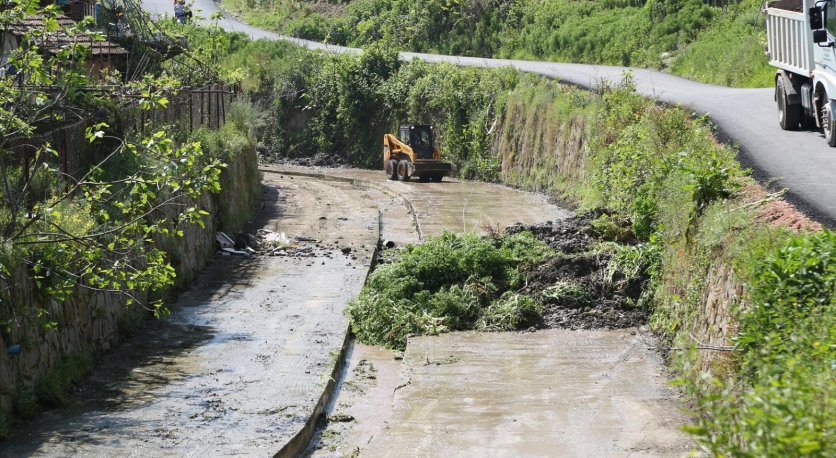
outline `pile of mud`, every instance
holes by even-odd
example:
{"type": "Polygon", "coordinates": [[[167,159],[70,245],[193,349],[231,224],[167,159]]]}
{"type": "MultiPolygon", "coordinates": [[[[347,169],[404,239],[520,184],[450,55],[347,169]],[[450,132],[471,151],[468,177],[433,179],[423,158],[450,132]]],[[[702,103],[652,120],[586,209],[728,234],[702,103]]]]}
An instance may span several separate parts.
{"type": "Polygon", "coordinates": [[[531,225],[516,224],[505,229],[510,234],[528,231],[560,253],[528,272],[526,285],[521,292],[537,299],[544,306],[541,327],[548,328],[588,329],[612,329],[639,326],[647,322],[648,309],[640,305],[642,293],[647,286],[648,278],[643,272],[629,279],[622,270],[611,263],[613,252],[599,248],[602,242],[615,242],[628,245],[636,243],[627,222],[610,219],[611,214],[603,211],[594,211],[558,221],[531,225]]]}

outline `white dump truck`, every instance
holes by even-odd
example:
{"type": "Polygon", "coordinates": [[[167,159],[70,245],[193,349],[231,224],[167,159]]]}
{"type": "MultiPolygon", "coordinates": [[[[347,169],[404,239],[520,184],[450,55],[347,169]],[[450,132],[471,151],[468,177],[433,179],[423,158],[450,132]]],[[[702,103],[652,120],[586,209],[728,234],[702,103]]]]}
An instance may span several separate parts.
{"type": "Polygon", "coordinates": [[[780,126],[786,130],[821,127],[829,146],[836,146],[836,0],[779,0],[768,4],[765,10],[769,63],[777,68],[775,79],[775,99],[777,103],[780,126]]]}

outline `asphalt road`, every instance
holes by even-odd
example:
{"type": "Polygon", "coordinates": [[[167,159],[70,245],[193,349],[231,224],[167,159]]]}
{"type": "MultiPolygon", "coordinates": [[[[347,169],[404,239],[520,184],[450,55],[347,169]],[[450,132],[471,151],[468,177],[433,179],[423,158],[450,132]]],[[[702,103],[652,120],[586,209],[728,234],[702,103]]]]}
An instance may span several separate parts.
{"type": "MultiPolygon", "coordinates": [[[[739,146],[741,163],[753,170],[754,177],[772,189],[788,189],[788,199],[814,219],[836,228],[836,148],[830,148],[825,142],[821,131],[813,130],[789,132],[781,130],[777,121],[777,110],[773,100],[773,89],[737,89],[703,84],[661,72],[643,69],[609,66],[481,58],[402,52],[400,57],[404,60],[418,59],[430,62],[443,62],[466,66],[493,67],[513,67],[522,71],[540,74],[585,88],[598,87],[602,80],[620,81],[625,71],[631,71],[639,93],[655,98],[662,102],[690,107],[696,112],[709,115],[717,127],[722,140],[739,146]]],[[[320,49],[332,52],[359,52],[358,49],[330,45],[284,36],[248,25],[228,16],[219,19],[219,25],[229,31],[243,32],[256,39],[260,38],[289,41],[310,49],[320,49]]],[[[151,13],[171,14],[174,9],[170,0],[141,0],[144,7],[151,13]]],[[[202,16],[208,17],[221,11],[212,0],[195,0],[194,11],[202,16]]]]}

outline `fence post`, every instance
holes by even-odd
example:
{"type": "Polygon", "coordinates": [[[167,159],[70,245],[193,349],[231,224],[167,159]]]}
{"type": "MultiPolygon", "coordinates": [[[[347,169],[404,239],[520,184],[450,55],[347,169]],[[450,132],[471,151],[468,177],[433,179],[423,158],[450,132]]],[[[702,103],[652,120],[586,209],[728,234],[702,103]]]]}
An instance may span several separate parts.
{"type": "Polygon", "coordinates": [[[199,114],[200,114],[198,126],[199,129],[202,125],[204,121],[204,93],[201,91],[198,92],[200,99],[200,104],[199,102],[200,109],[199,114]]]}
{"type": "Polygon", "coordinates": [[[188,92],[188,98],[189,118],[190,132],[194,132],[193,121],[193,95],[190,88],[188,92]]]}
{"type": "Polygon", "coordinates": [[[222,92],[220,93],[221,107],[221,121],[222,125],[225,125],[225,116],[226,94],[226,85],[221,85],[222,92]]]}

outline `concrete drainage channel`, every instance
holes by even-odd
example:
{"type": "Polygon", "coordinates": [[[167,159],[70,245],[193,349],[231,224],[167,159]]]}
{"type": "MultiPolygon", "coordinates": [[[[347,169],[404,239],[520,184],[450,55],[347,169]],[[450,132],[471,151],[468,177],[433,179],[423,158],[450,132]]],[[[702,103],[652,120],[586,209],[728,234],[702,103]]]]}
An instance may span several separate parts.
{"type": "MultiPolygon", "coordinates": [[[[318,427],[319,418],[325,414],[326,407],[331,403],[347,361],[347,352],[352,338],[349,324],[345,332],[345,337],[327,383],[318,401],[303,427],[273,456],[276,458],[295,457],[303,454],[310,446],[318,427]]],[[[355,178],[337,176],[320,173],[262,168],[260,172],[272,174],[302,177],[328,181],[333,181],[347,183],[360,188],[368,188],[375,189],[391,197],[399,199],[411,215],[414,227],[420,241],[424,240],[421,229],[412,201],[383,185],[372,181],[355,178]]],[[[372,261],[366,273],[366,279],[374,268],[375,261],[378,256],[380,247],[377,243],[372,256],[372,261]]],[[[378,209],[378,234],[382,234],[383,226],[383,220],[382,213],[378,209]]]]}
{"type": "MultiPolygon", "coordinates": [[[[297,247],[285,252],[257,256],[217,256],[172,306],[172,315],[168,320],[150,321],[134,337],[104,357],[98,367],[72,397],[70,407],[48,412],[21,428],[16,437],[0,445],[0,456],[196,456],[201,455],[292,456],[304,449],[319,415],[330,398],[347,344],[348,321],[343,311],[346,303],[358,294],[377,250],[381,222],[378,191],[360,191],[350,183],[265,175],[262,213],[256,228],[290,235],[297,247]]],[[[400,204],[393,199],[392,203],[408,222],[400,204]]]]}
{"type": "MultiPolygon", "coordinates": [[[[360,451],[364,456],[391,456],[393,449],[407,456],[462,456],[469,455],[536,456],[687,456],[694,444],[678,427],[689,421],[677,407],[678,392],[667,384],[668,374],[651,338],[635,327],[617,330],[577,331],[566,329],[550,329],[533,332],[486,333],[459,332],[411,339],[401,361],[393,364],[391,355],[374,355],[375,349],[354,350],[346,370],[340,360],[341,375],[353,376],[352,385],[363,384],[363,373],[375,375],[358,394],[328,393],[327,416],[334,414],[334,430],[321,432],[318,448],[299,448],[285,456],[311,452],[315,456],[332,456],[338,447],[345,457],[360,451]],[[364,412],[376,418],[372,422],[355,414],[364,412]],[[382,390],[389,394],[384,400],[378,395],[382,390]]],[[[496,205],[484,205],[485,200],[497,200],[499,188],[483,188],[480,183],[426,188],[407,186],[401,195],[390,188],[401,184],[375,183],[369,173],[347,170],[342,177],[308,172],[278,172],[347,182],[357,186],[376,189],[401,199],[417,224],[418,209],[431,236],[438,233],[437,219],[461,212],[467,203],[452,211],[444,211],[472,193],[481,214],[498,216],[504,208],[522,209],[530,194],[519,192],[496,205]],[[370,180],[356,178],[365,174],[370,180]]],[[[505,228],[509,212],[529,223],[549,219],[554,209],[532,200],[529,213],[505,211],[495,224],[505,228]]],[[[307,434],[318,435],[314,423],[307,434]]],[[[309,420],[316,423],[322,411],[309,420]]],[[[335,382],[328,389],[339,389],[335,382]]]]}

